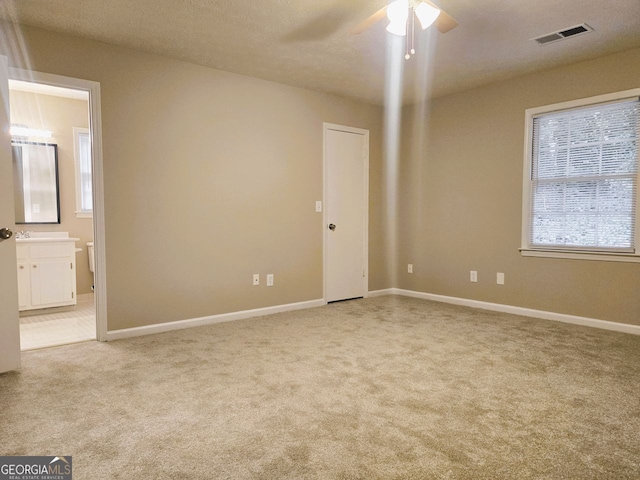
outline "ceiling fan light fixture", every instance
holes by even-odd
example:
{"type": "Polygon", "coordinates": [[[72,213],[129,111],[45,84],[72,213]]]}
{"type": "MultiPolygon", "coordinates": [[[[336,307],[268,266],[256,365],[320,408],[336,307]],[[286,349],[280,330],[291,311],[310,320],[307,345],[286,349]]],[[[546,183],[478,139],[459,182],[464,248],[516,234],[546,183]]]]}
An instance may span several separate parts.
{"type": "Polygon", "coordinates": [[[387,31],[395,35],[402,36],[406,36],[407,28],[406,22],[391,22],[386,28],[387,31]]]}
{"type": "Polygon", "coordinates": [[[396,0],[389,4],[386,10],[387,16],[390,22],[386,29],[390,33],[401,36],[405,36],[407,29],[407,22],[409,14],[409,4],[408,0],[396,0]]]}
{"type": "Polygon", "coordinates": [[[421,1],[414,9],[415,13],[418,18],[420,23],[423,30],[427,28],[432,24],[433,24],[440,14],[441,10],[421,1]]]}

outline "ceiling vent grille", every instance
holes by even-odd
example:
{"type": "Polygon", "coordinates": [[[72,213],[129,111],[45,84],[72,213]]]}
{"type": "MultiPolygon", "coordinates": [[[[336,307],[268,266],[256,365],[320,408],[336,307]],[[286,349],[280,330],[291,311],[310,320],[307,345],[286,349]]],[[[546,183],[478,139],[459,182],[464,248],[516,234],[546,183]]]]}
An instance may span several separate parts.
{"type": "Polygon", "coordinates": [[[586,33],[593,31],[593,29],[585,23],[578,25],[565,29],[538,37],[534,39],[539,45],[544,45],[565,39],[574,36],[586,33]]]}

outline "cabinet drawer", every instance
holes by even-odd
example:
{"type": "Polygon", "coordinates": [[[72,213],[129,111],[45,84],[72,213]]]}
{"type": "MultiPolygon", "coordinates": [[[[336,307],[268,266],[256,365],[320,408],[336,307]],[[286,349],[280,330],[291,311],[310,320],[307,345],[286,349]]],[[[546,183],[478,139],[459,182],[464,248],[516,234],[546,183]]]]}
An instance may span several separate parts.
{"type": "Polygon", "coordinates": [[[17,245],[16,249],[17,255],[17,259],[20,260],[28,259],[29,255],[29,246],[25,245],[17,245]]]}
{"type": "Polygon", "coordinates": [[[32,259],[64,257],[71,256],[71,247],[67,244],[55,244],[53,245],[34,245],[30,246],[30,256],[32,259]]]}

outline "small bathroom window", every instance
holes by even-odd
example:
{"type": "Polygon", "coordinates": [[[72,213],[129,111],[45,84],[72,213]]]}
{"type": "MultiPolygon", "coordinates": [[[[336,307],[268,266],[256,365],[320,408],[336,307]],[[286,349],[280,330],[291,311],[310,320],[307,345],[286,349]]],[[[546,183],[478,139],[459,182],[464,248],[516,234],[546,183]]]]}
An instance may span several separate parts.
{"type": "Polygon", "coordinates": [[[73,127],[74,137],[74,150],[76,177],[76,216],[79,218],[92,218],[92,169],[91,146],[91,139],[90,130],[86,128],[81,128],[73,127]]]}

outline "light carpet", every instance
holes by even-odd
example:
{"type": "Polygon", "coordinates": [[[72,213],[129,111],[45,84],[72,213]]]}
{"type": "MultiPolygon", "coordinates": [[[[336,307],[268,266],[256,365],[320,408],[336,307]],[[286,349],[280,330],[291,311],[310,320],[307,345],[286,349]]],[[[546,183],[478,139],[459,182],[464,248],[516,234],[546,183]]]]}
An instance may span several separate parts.
{"type": "Polygon", "coordinates": [[[351,301],[311,309],[107,343],[91,342],[23,353],[23,371],[0,375],[0,455],[73,455],[74,479],[638,479],[640,474],[640,337],[596,329],[394,296],[351,301]]]}

